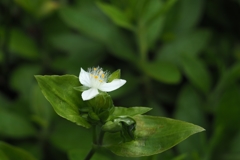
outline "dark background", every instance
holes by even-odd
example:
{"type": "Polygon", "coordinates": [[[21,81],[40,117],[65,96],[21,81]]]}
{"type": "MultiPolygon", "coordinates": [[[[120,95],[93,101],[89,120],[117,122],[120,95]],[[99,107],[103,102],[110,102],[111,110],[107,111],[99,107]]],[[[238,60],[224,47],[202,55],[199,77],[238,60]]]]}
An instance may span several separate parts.
{"type": "MultiPolygon", "coordinates": [[[[224,160],[240,160],[240,134],[239,130],[240,118],[240,86],[239,82],[240,74],[240,20],[240,0],[110,0],[106,1],[76,0],[0,0],[0,7],[0,114],[0,140],[25,150],[40,160],[63,160],[67,159],[74,160],[81,159],[91,147],[91,137],[88,131],[57,116],[42,94],[33,75],[55,75],[72,74],[78,76],[82,66],[86,71],[88,67],[100,66],[111,72],[117,69],[121,69],[123,79],[127,80],[126,85],[120,89],[110,93],[116,106],[143,106],[152,107],[151,115],[162,116],[178,119],[193,123],[204,127],[206,131],[195,135],[170,150],[155,156],[134,159],[209,160],[215,159],[224,160]]],[[[116,159],[113,154],[107,151],[99,154],[104,159],[108,157],[116,159]]],[[[0,150],[0,158],[4,153],[0,150]]],[[[122,160],[127,158],[117,157],[122,160]]]]}

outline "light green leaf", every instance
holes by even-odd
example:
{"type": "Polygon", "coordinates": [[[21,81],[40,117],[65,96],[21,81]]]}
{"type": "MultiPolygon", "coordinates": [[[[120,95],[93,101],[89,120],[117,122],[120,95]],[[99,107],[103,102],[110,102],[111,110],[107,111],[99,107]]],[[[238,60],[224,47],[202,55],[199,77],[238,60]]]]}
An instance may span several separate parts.
{"type": "Polygon", "coordinates": [[[108,78],[108,82],[110,82],[114,80],[115,79],[120,79],[121,75],[121,70],[119,69],[117,70],[111,74],[108,78]]]}
{"type": "Polygon", "coordinates": [[[131,24],[130,20],[123,11],[122,11],[116,7],[112,5],[100,2],[97,3],[97,4],[100,9],[110,18],[112,19],[112,20],[115,24],[124,28],[132,30],[135,27],[131,24]]]}
{"type": "Polygon", "coordinates": [[[36,160],[31,154],[24,150],[13,146],[1,141],[0,142],[0,151],[2,151],[6,156],[6,158],[7,156],[9,160],[36,160]]]}
{"type": "Polygon", "coordinates": [[[130,157],[149,156],[155,154],[157,154],[169,149],[187,138],[192,135],[196,133],[204,131],[204,129],[200,127],[193,124],[177,120],[162,117],[146,116],[139,115],[134,117],[137,123],[135,134],[136,140],[130,141],[132,142],[121,143],[122,141],[121,137],[119,133],[111,134],[112,133],[107,133],[104,140],[104,145],[114,153],[120,156],[130,157]]]}
{"type": "Polygon", "coordinates": [[[187,55],[182,55],[180,60],[180,64],[184,73],[192,84],[198,88],[200,90],[205,93],[209,92],[211,85],[211,78],[210,74],[205,65],[201,60],[197,58],[186,54],[187,55]]]}
{"type": "Polygon", "coordinates": [[[122,107],[115,107],[115,109],[113,113],[110,117],[109,120],[110,120],[116,117],[121,116],[133,116],[146,113],[147,112],[151,110],[153,108],[143,107],[128,107],[130,108],[122,107]]]}
{"type": "Polygon", "coordinates": [[[33,135],[37,133],[36,132],[34,128],[30,122],[26,119],[15,113],[0,108],[0,135],[13,138],[25,138],[31,136],[35,136],[33,135]]]}
{"type": "Polygon", "coordinates": [[[181,79],[181,75],[179,70],[176,66],[171,63],[164,61],[157,61],[153,62],[144,64],[143,68],[143,72],[144,70],[146,74],[153,78],[157,80],[165,83],[174,84],[179,83],[181,79]]]}
{"type": "Polygon", "coordinates": [[[32,39],[25,33],[18,29],[14,29],[12,30],[10,35],[11,35],[9,44],[9,48],[11,52],[13,52],[18,55],[24,58],[29,59],[34,59],[39,58],[39,54],[40,55],[36,44],[33,39],[32,39]]]}
{"type": "Polygon", "coordinates": [[[56,76],[42,76],[38,75],[34,77],[36,78],[44,96],[51,104],[58,115],[81,126],[88,128],[91,126],[85,119],[80,116],[79,110],[82,106],[83,107],[87,105],[82,101],[81,94],[81,93],[75,90],[74,91],[74,87],[80,86],[80,83],[78,77],[72,75],[56,76]]]}

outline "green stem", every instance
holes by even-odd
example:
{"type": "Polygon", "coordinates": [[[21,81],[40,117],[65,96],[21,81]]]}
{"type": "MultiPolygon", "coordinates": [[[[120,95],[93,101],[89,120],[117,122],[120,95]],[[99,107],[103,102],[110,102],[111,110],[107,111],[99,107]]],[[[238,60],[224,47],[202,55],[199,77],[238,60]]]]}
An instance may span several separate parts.
{"type": "Polygon", "coordinates": [[[89,151],[89,152],[87,156],[86,156],[84,160],[90,160],[94,154],[96,150],[94,147],[89,151]]]}
{"type": "Polygon", "coordinates": [[[102,146],[104,136],[105,132],[101,131],[98,137],[97,126],[94,126],[93,129],[93,144],[92,148],[87,155],[84,160],[90,160],[97,150],[98,148],[102,146]]]}
{"type": "Polygon", "coordinates": [[[101,131],[99,137],[98,145],[101,146],[102,146],[104,136],[105,132],[101,131]]]}

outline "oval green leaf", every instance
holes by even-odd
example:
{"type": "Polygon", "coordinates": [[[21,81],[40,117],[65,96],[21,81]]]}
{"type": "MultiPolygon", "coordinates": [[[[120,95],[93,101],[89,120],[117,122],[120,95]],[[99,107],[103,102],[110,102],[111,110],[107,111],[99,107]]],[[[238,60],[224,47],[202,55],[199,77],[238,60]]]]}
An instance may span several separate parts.
{"type": "Polygon", "coordinates": [[[134,116],[137,124],[135,134],[136,139],[130,142],[122,143],[122,141],[120,133],[106,133],[104,140],[104,146],[110,150],[114,153],[120,156],[131,157],[149,156],[152,155],[157,154],[169,149],[187,138],[192,135],[205,130],[203,128],[193,124],[181,121],[168,118],[142,115],[134,116]]]}
{"type": "Polygon", "coordinates": [[[82,101],[81,94],[81,93],[75,90],[74,87],[80,86],[80,81],[79,83],[78,77],[71,75],[55,76],[57,75],[51,76],[42,76],[38,75],[34,77],[36,78],[44,96],[50,103],[53,107],[56,113],[60,116],[81,126],[88,128],[91,126],[85,119],[80,116],[79,110],[82,106],[83,107],[87,105],[82,101]]]}
{"type": "Polygon", "coordinates": [[[154,61],[156,62],[148,63],[144,64],[143,69],[144,70],[146,74],[155,79],[164,83],[173,84],[179,83],[181,79],[181,74],[178,68],[174,64],[164,61],[154,61]]]}

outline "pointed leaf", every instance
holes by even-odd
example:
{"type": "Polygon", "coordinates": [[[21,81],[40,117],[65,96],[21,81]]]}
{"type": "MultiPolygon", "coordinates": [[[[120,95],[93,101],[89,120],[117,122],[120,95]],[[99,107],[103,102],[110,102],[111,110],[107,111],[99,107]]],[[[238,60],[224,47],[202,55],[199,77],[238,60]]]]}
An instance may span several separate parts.
{"type": "Polygon", "coordinates": [[[111,120],[112,119],[116,117],[123,116],[133,116],[146,113],[147,112],[151,110],[153,108],[143,107],[128,107],[130,108],[122,107],[115,107],[115,109],[113,113],[110,117],[109,119],[111,120]]]}
{"type": "Polygon", "coordinates": [[[35,76],[42,91],[45,97],[51,104],[58,115],[68,120],[76,123],[81,126],[88,128],[90,127],[90,125],[85,119],[80,116],[79,110],[81,107],[85,107],[87,105],[82,101],[81,94],[81,93],[75,90],[74,87],[80,86],[80,81],[79,83],[78,77],[72,75],[56,76],[42,76],[39,75],[35,76]]]}
{"type": "Polygon", "coordinates": [[[185,54],[180,57],[180,64],[182,67],[183,71],[191,83],[195,86],[200,90],[205,93],[206,93],[210,90],[211,84],[211,77],[209,72],[207,69],[206,65],[199,59],[195,57],[185,54]]]}
{"type": "Polygon", "coordinates": [[[154,62],[148,63],[143,66],[144,67],[143,69],[146,73],[147,74],[151,77],[157,80],[165,83],[174,84],[179,83],[181,79],[181,74],[178,68],[174,64],[164,61],[156,61],[154,62]]]}
{"type": "Polygon", "coordinates": [[[204,131],[204,129],[200,127],[193,124],[177,120],[162,117],[146,116],[139,115],[134,117],[136,121],[137,126],[136,127],[135,135],[136,139],[130,142],[122,143],[121,135],[118,133],[107,133],[104,140],[104,145],[114,153],[120,156],[130,157],[149,156],[155,154],[157,154],[169,149],[187,138],[192,135],[199,132],[204,131]]]}
{"type": "Polygon", "coordinates": [[[112,5],[100,2],[97,3],[97,4],[100,9],[110,18],[112,19],[112,20],[115,24],[124,28],[132,30],[134,27],[131,23],[129,18],[124,14],[124,12],[112,5]]]}
{"type": "Polygon", "coordinates": [[[108,77],[108,82],[110,82],[114,80],[115,79],[120,79],[121,74],[121,70],[119,69],[115,71],[108,77]]]}

